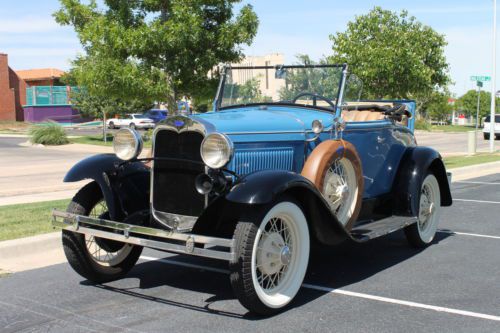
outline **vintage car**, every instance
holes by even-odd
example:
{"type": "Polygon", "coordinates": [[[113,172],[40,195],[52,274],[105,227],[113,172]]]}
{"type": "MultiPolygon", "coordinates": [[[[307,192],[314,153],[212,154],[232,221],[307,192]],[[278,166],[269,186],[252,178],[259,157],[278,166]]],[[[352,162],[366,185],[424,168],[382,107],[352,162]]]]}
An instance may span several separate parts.
{"type": "Polygon", "coordinates": [[[154,130],[151,158],[138,158],[142,148],[141,136],[131,129],[121,129],[114,135],[114,154],[97,155],[79,162],[67,173],[64,182],[92,179],[74,197],[66,212],[53,211],[53,225],[61,227],[64,250],[70,264],[83,278],[99,283],[121,278],[133,267],[145,247],[181,254],[226,260],[229,264],[231,285],[241,304],[254,313],[269,315],[284,309],[295,297],[304,280],[312,245],[322,244],[329,248],[344,241],[364,242],[403,228],[410,244],[417,247],[427,246],[433,241],[442,207],[452,205],[448,175],[439,153],[430,148],[417,146],[413,133],[415,103],[411,101],[360,101],[358,92],[362,90],[362,83],[349,73],[347,65],[224,67],[212,112],[187,116],[173,115],[160,122],[154,130]]]}

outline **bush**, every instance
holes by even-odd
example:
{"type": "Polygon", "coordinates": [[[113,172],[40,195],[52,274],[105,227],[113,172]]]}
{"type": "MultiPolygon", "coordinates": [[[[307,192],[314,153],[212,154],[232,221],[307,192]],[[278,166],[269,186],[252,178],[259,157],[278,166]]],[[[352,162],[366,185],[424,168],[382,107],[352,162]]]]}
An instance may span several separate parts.
{"type": "Polygon", "coordinates": [[[69,143],[69,141],[63,128],[63,127],[56,123],[49,123],[47,124],[39,125],[35,126],[30,129],[30,140],[33,144],[56,145],[61,145],[69,143]]]}
{"type": "Polygon", "coordinates": [[[430,131],[431,129],[431,124],[424,119],[417,119],[415,122],[415,129],[419,130],[423,130],[430,131]]]}

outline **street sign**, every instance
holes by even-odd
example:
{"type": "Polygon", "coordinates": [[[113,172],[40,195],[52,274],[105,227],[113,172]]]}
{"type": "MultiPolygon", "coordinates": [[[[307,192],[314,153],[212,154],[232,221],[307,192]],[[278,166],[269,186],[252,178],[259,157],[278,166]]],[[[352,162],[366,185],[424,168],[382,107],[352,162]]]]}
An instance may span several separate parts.
{"type": "Polygon", "coordinates": [[[477,87],[481,88],[482,86],[483,88],[483,82],[481,81],[477,81],[477,87]]]}
{"type": "Polygon", "coordinates": [[[480,81],[484,82],[491,81],[491,77],[489,76],[470,76],[470,80],[473,81],[480,81]]]}

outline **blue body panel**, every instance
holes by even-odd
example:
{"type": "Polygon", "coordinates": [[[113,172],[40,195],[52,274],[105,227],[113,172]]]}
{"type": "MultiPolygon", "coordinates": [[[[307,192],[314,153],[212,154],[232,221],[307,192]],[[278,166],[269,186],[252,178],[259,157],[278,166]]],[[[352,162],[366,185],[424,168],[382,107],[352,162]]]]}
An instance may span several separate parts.
{"type": "MultiPolygon", "coordinates": [[[[208,132],[218,132],[226,134],[234,143],[235,153],[227,168],[241,175],[268,169],[285,170],[300,173],[307,157],[318,144],[325,140],[335,139],[332,129],[333,119],[341,114],[339,110],[335,113],[310,108],[290,106],[269,106],[252,106],[242,107],[190,116],[204,124],[208,132]],[[317,141],[307,142],[306,139],[314,137],[311,127],[313,120],[320,120],[325,127],[317,141]]],[[[364,122],[348,122],[341,138],[352,143],[356,148],[361,159],[365,185],[363,198],[371,198],[390,192],[402,157],[407,147],[416,145],[413,135],[413,116],[406,127],[396,124],[390,120],[384,120],[364,122]]],[[[393,101],[407,104],[409,111],[414,114],[416,104],[412,101],[393,101]]]]}

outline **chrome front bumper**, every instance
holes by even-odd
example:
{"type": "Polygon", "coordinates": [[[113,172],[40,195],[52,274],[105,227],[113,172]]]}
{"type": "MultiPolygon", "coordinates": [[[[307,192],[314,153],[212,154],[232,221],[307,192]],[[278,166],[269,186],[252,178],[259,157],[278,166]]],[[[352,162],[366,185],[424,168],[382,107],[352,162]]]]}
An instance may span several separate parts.
{"type": "Polygon", "coordinates": [[[122,223],[103,219],[89,217],[56,210],[52,210],[52,214],[53,218],[52,225],[70,231],[131,244],[182,254],[186,254],[230,261],[234,259],[235,255],[233,247],[234,243],[234,239],[219,238],[171,231],[122,223]]]}

